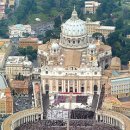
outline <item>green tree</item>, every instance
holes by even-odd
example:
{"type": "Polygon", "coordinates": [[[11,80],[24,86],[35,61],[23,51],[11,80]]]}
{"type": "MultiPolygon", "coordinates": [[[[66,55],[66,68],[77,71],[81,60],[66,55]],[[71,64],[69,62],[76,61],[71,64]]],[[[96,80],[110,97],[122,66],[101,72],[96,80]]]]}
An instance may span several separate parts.
{"type": "Polygon", "coordinates": [[[28,56],[29,60],[33,61],[34,60],[37,58],[37,50],[32,48],[32,46],[28,46],[27,48],[18,48],[18,50],[19,54],[24,56],[28,56]]]}
{"type": "Polygon", "coordinates": [[[94,33],[93,33],[92,37],[95,38],[99,38],[103,36],[103,34],[98,32],[94,33]]]}
{"type": "Polygon", "coordinates": [[[119,31],[115,31],[115,32],[109,34],[107,39],[107,43],[111,46],[113,46],[113,45],[115,41],[119,41],[120,32],[119,31]]]}
{"type": "Polygon", "coordinates": [[[0,21],[0,37],[4,38],[8,38],[9,37],[8,34],[8,24],[7,20],[3,19],[1,20],[0,21]]]}
{"type": "Polygon", "coordinates": [[[62,17],[58,16],[54,19],[54,27],[60,27],[61,25],[61,18],[62,17]]]}
{"type": "Polygon", "coordinates": [[[117,29],[122,29],[124,27],[124,23],[123,18],[119,18],[119,20],[118,18],[115,24],[116,28],[117,29]]]}

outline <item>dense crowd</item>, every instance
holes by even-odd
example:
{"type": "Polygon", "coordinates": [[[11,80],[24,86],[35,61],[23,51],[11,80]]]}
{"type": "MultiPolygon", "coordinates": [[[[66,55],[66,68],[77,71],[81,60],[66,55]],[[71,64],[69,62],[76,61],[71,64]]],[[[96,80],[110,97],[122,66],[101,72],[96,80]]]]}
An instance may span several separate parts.
{"type": "Polygon", "coordinates": [[[85,104],[87,102],[88,96],[76,96],[76,101],[77,103],[81,103],[85,104]]]}
{"type": "MultiPolygon", "coordinates": [[[[43,120],[39,121],[36,121],[38,122],[24,124],[19,127],[18,127],[14,130],[67,130],[67,121],[59,120],[43,120]]],[[[88,120],[81,120],[83,119],[79,120],[80,119],[76,120],[70,120],[69,123],[69,130],[96,130],[94,129],[99,130],[121,130],[117,127],[113,126],[102,123],[99,123],[94,120],[86,119],[88,120]]]]}
{"type": "Polygon", "coordinates": [[[73,110],[71,110],[71,119],[92,119],[94,116],[94,112],[93,111],[89,111],[84,109],[79,108],[81,109],[77,108],[73,110]]]}

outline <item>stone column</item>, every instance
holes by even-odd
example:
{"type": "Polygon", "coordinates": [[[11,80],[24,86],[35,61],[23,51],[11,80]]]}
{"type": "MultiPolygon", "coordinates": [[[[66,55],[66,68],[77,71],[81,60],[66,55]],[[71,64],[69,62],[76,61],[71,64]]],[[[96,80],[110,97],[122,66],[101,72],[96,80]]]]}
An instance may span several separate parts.
{"type": "Polygon", "coordinates": [[[106,116],[102,116],[104,117],[104,121],[106,124],[106,116]]]}
{"type": "Polygon", "coordinates": [[[81,92],[81,83],[79,79],[78,90],[78,92],[81,92]]]}
{"type": "Polygon", "coordinates": [[[104,123],[104,116],[102,116],[102,119],[104,123]]]}
{"type": "Polygon", "coordinates": [[[96,114],[96,119],[98,122],[98,114],[96,114]]]}
{"type": "Polygon", "coordinates": [[[63,92],[66,92],[65,80],[64,78],[63,81],[63,92]]]}
{"type": "Polygon", "coordinates": [[[69,86],[70,88],[69,83],[69,79],[68,81],[68,92],[70,92],[69,86]]]}
{"type": "Polygon", "coordinates": [[[64,92],[64,81],[65,80],[61,79],[62,83],[61,88],[62,86],[62,92],[64,92]]]}

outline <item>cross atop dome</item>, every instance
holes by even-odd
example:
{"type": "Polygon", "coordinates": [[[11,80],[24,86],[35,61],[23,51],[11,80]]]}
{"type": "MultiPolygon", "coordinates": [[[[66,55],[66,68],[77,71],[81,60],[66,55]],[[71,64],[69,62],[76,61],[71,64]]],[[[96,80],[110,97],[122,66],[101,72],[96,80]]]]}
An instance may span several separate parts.
{"type": "Polygon", "coordinates": [[[77,20],[78,19],[78,15],[76,9],[75,11],[75,6],[74,4],[74,9],[72,13],[71,18],[73,20],[77,20]]]}

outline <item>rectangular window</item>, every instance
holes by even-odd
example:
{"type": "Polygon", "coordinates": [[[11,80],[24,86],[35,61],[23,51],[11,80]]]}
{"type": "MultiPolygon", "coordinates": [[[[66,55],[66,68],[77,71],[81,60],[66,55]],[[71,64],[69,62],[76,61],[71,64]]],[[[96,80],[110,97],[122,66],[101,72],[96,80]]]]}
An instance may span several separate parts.
{"type": "Polygon", "coordinates": [[[68,88],[66,88],[66,92],[68,92],[68,88]]]}
{"type": "Polygon", "coordinates": [[[73,92],[73,87],[70,87],[70,92],[73,92]]]}
{"type": "Polygon", "coordinates": [[[62,92],[62,88],[63,87],[59,86],[58,91],[61,92],[62,92]]]}
{"type": "Polygon", "coordinates": [[[84,87],[81,87],[81,92],[84,92],[84,87]]]}

